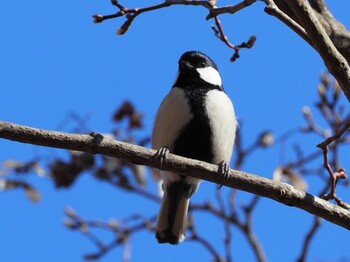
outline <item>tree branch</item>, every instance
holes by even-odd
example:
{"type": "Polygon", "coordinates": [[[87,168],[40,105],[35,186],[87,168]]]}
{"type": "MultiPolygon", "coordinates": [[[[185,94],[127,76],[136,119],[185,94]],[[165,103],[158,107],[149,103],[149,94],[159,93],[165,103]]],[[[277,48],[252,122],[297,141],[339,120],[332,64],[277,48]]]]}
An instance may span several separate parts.
{"type": "Polygon", "coordinates": [[[231,5],[222,7],[214,8],[210,9],[210,12],[206,18],[208,20],[222,14],[226,13],[233,14],[251,5],[257,1],[255,0],[243,0],[243,1],[235,5],[231,5]]]}
{"type": "Polygon", "coordinates": [[[347,203],[342,201],[336,194],[336,184],[339,178],[340,179],[344,179],[347,177],[346,170],[343,168],[335,172],[333,171],[329,162],[328,157],[329,146],[332,142],[337,141],[337,139],[341,138],[344,133],[347,132],[350,127],[350,119],[347,119],[344,124],[342,128],[340,128],[338,132],[334,135],[328,138],[323,142],[317,145],[323,152],[324,163],[323,165],[324,167],[327,171],[330,177],[331,192],[330,193],[323,196],[323,198],[327,200],[332,199],[336,201],[339,206],[343,206],[345,208],[350,208],[350,205],[347,203]]]}
{"type": "Polygon", "coordinates": [[[210,10],[213,8],[213,3],[209,1],[185,0],[166,0],[165,2],[151,6],[140,8],[128,8],[119,3],[117,0],[111,0],[112,4],[118,8],[120,12],[110,15],[103,15],[99,14],[93,15],[94,23],[100,23],[106,20],[120,17],[125,16],[127,19],[125,23],[118,29],[117,34],[122,35],[127,31],[135,18],[139,15],[143,13],[152,11],[168,7],[172,5],[185,5],[202,6],[210,10]]]}
{"type": "MultiPolygon", "coordinates": [[[[322,58],[327,68],[337,80],[341,87],[346,97],[350,102],[350,48],[350,32],[338,21],[334,18],[328,9],[323,0],[297,0],[293,1],[279,0],[264,0],[266,5],[265,12],[276,17],[292,29],[314,48],[315,48],[322,58]]],[[[222,29],[218,19],[218,15],[226,13],[233,14],[253,4],[257,0],[244,0],[235,5],[220,7],[216,7],[217,0],[206,1],[190,0],[166,0],[162,3],[141,8],[128,8],[121,4],[116,0],[111,0],[112,4],[120,10],[116,13],[111,15],[102,15],[98,14],[93,16],[95,23],[100,23],[106,20],[125,16],[126,20],[122,26],[118,29],[117,33],[121,35],[127,32],[132,23],[137,16],[143,13],[165,8],[174,5],[183,5],[202,6],[210,12],[206,18],[207,19],[215,18],[219,30],[222,29]]],[[[237,56],[237,49],[228,41],[227,37],[220,32],[220,39],[228,46],[235,49],[236,52],[231,61],[237,56]]],[[[255,39],[247,45],[254,44],[255,39]]]]}
{"type": "Polygon", "coordinates": [[[213,31],[214,31],[216,36],[227,45],[227,46],[235,51],[233,55],[230,59],[231,62],[233,62],[240,57],[239,53],[240,49],[244,48],[248,48],[248,49],[253,47],[255,43],[256,39],[256,37],[255,36],[251,36],[247,42],[241,42],[243,43],[239,45],[235,45],[233,44],[229,41],[227,36],[224,31],[220,20],[218,16],[215,16],[215,19],[216,29],[215,26],[212,26],[213,31]]]}
{"type": "Polygon", "coordinates": [[[350,63],[350,33],[344,25],[340,22],[334,18],[334,17],[323,0],[311,0],[310,3],[316,14],[318,19],[336,47],[346,60],[350,63]]]}
{"type": "Polygon", "coordinates": [[[273,0],[264,0],[266,6],[264,10],[267,14],[274,16],[285,24],[291,29],[295,32],[301,37],[308,43],[312,46],[312,44],[310,40],[308,35],[303,27],[301,26],[284,12],[277,6],[273,0]]]}
{"type": "MultiPolygon", "coordinates": [[[[350,102],[350,70],[349,63],[337,49],[322,25],[317,16],[315,11],[312,8],[307,0],[297,0],[293,1],[285,1],[284,4],[293,11],[294,15],[297,19],[297,23],[303,27],[309,39],[309,43],[318,51],[328,69],[336,79],[340,85],[346,97],[350,102]]],[[[284,22],[305,39],[307,39],[300,28],[295,24],[294,26],[281,19],[280,20],[284,22]]],[[[275,3],[271,0],[264,2],[267,4],[275,3]]]]}
{"type": "Polygon", "coordinates": [[[162,3],[154,5],[144,7],[140,8],[128,8],[124,5],[120,4],[118,0],[111,0],[112,5],[113,5],[119,9],[117,13],[109,15],[105,15],[99,14],[93,15],[94,23],[100,23],[106,20],[113,19],[121,17],[125,17],[126,21],[122,25],[117,31],[117,35],[122,35],[126,33],[129,29],[135,19],[139,15],[146,12],[149,12],[169,7],[175,5],[182,5],[201,6],[207,9],[209,13],[206,18],[208,20],[215,17],[215,21],[217,28],[213,27],[212,28],[214,31],[216,36],[222,41],[230,48],[236,50],[234,54],[229,61],[234,62],[239,56],[239,50],[243,48],[252,48],[255,42],[256,38],[255,36],[251,36],[249,40],[239,45],[234,45],[229,42],[228,38],[224,32],[220,21],[218,15],[224,13],[228,13],[233,14],[256,2],[256,0],[244,0],[236,5],[230,6],[221,7],[219,8],[216,6],[217,0],[171,0],[166,0],[162,3]]]}
{"type": "Polygon", "coordinates": [[[302,252],[300,256],[297,261],[298,262],[305,262],[310,247],[311,241],[319,228],[320,228],[321,223],[321,219],[319,217],[315,217],[314,220],[313,224],[310,230],[306,236],[304,242],[303,249],[302,247],[302,252]]]}
{"type": "MultiPolygon", "coordinates": [[[[97,135],[90,135],[74,134],[52,131],[38,129],[6,122],[0,121],[0,137],[10,140],[37,145],[102,154],[122,159],[132,163],[146,165],[155,168],[160,168],[160,162],[154,158],[155,150],[127,143],[109,139],[101,136],[99,140],[97,135]]],[[[261,196],[270,198],[286,205],[297,207],[315,215],[323,218],[346,229],[350,230],[350,212],[345,209],[330,203],[313,195],[307,193],[294,188],[290,185],[244,172],[235,170],[230,170],[229,177],[224,185],[226,186],[249,192],[261,196]]],[[[165,170],[181,173],[186,176],[191,176],[219,184],[223,183],[221,177],[217,175],[218,169],[217,165],[207,163],[178,156],[173,154],[169,154],[165,162],[161,166],[165,170]]]]}

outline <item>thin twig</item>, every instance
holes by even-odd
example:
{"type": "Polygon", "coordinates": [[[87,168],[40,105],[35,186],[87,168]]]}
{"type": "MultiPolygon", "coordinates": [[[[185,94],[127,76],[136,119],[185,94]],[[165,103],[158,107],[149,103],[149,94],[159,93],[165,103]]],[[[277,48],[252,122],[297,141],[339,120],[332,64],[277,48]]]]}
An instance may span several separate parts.
{"type": "Polygon", "coordinates": [[[262,262],[268,261],[267,260],[267,259],[264,251],[256,235],[253,230],[253,212],[258,203],[259,199],[260,201],[260,196],[254,196],[251,201],[250,204],[244,207],[245,217],[245,221],[244,225],[242,229],[246,234],[248,240],[253,250],[256,257],[257,261],[262,262]]]}
{"type": "Polygon", "coordinates": [[[314,217],[314,221],[310,230],[306,236],[304,242],[301,255],[298,259],[297,262],[305,262],[310,246],[312,238],[314,237],[321,224],[321,219],[318,217],[314,217]]]}
{"type": "MultiPolygon", "coordinates": [[[[317,231],[319,230],[322,223],[322,221],[319,217],[315,216],[314,219],[314,223],[312,224],[310,229],[308,233],[306,234],[303,245],[302,246],[302,250],[298,260],[296,261],[299,262],[305,262],[306,260],[307,255],[310,249],[311,242],[312,240],[315,236],[317,231]]],[[[322,196],[329,190],[329,184],[326,184],[326,185],[319,195],[322,196]]]]}
{"type": "Polygon", "coordinates": [[[188,227],[188,231],[192,234],[186,238],[190,241],[195,241],[202,245],[211,253],[214,258],[214,261],[217,262],[223,262],[225,261],[215,249],[213,245],[211,243],[201,236],[199,234],[194,225],[193,219],[194,220],[193,216],[191,216],[190,220],[192,220],[192,221],[188,227]]]}
{"type": "Polygon", "coordinates": [[[343,135],[350,127],[350,119],[348,119],[344,124],[342,128],[334,135],[326,139],[326,140],[316,146],[322,149],[328,146],[333,142],[338,139],[340,139],[343,135]]]}
{"type": "Polygon", "coordinates": [[[139,15],[143,13],[152,11],[168,7],[172,5],[185,5],[202,6],[209,9],[213,7],[210,1],[193,1],[185,0],[181,1],[177,0],[171,1],[173,0],[168,0],[160,4],[158,4],[141,8],[128,8],[122,5],[116,0],[112,0],[112,4],[120,10],[116,13],[111,15],[103,15],[99,14],[93,15],[94,23],[100,23],[106,20],[112,19],[124,16],[127,18],[126,22],[118,29],[117,33],[120,35],[124,34],[129,28],[135,18],[139,15]]]}
{"type": "Polygon", "coordinates": [[[220,20],[218,16],[215,16],[215,19],[216,27],[212,26],[213,31],[215,32],[215,36],[216,36],[227,45],[227,46],[235,51],[233,55],[230,59],[231,62],[233,62],[240,57],[239,52],[239,50],[243,48],[247,48],[248,49],[253,47],[256,41],[256,37],[255,36],[251,36],[247,42],[244,42],[239,45],[235,45],[231,43],[228,39],[228,38],[223,29],[223,27],[220,20]]]}
{"type": "MultiPolygon", "coordinates": [[[[232,239],[231,224],[229,219],[224,219],[224,223],[225,235],[224,243],[226,256],[226,261],[228,262],[232,261],[232,256],[231,247],[232,239]]],[[[222,214],[227,214],[225,205],[224,200],[222,194],[222,190],[220,189],[216,191],[216,195],[219,205],[222,214]]]]}
{"type": "Polygon", "coordinates": [[[233,14],[251,5],[257,1],[258,0],[245,0],[235,5],[231,5],[222,7],[214,8],[210,9],[210,13],[209,14],[206,18],[208,20],[218,16],[218,15],[227,13],[232,14],[233,14]]]}
{"type": "Polygon", "coordinates": [[[143,13],[165,8],[174,5],[185,5],[200,6],[204,7],[209,10],[209,14],[206,19],[215,18],[217,29],[214,27],[211,28],[215,31],[216,36],[221,40],[229,47],[235,50],[234,54],[230,60],[232,62],[239,58],[239,50],[242,48],[251,48],[254,44],[256,40],[255,36],[251,36],[249,40],[239,45],[234,45],[230,43],[226,35],[223,30],[221,23],[218,17],[219,14],[226,13],[230,13],[232,14],[243,9],[244,8],[253,4],[257,0],[245,0],[240,3],[236,5],[223,7],[219,8],[216,7],[216,1],[209,1],[187,0],[166,0],[165,2],[158,4],[141,8],[128,8],[121,4],[116,0],[112,0],[112,4],[120,10],[117,13],[109,15],[103,15],[99,14],[93,15],[94,23],[100,23],[106,20],[112,19],[125,16],[127,20],[120,27],[117,31],[117,35],[122,35],[126,33],[137,16],[143,13]]]}
{"type": "Polygon", "coordinates": [[[66,222],[66,226],[73,230],[78,230],[88,238],[98,249],[96,252],[88,254],[84,256],[86,260],[94,260],[99,259],[104,256],[113,249],[119,246],[125,246],[129,244],[130,239],[130,235],[142,230],[147,229],[153,229],[153,225],[156,217],[147,218],[141,215],[136,214],[131,216],[132,220],[130,218],[122,220],[124,223],[114,222],[107,222],[92,220],[87,220],[81,217],[77,214],[71,209],[66,209],[65,212],[68,218],[66,222]],[[107,230],[114,234],[114,238],[108,244],[104,243],[93,231],[94,228],[107,230]],[[135,225],[130,226],[125,223],[136,219],[141,221],[135,225]]]}
{"type": "Polygon", "coordinates": [[[224,32],[221,22],[218,16],[215,16],[215,20],[216,28],[213,25],[212,28],[214,31],[216,36],[222,41],[230,48],[234,49],[237,47],[231,43],[230,42],[228,39],[228,38],[224,32]],[[215,29],[217,28],[217,30],[215,29]]]}
{"type": "Polygon", "coordinates": [[[330,144],[338,139],[340,139],[345,132],[350,128],[350,119],[348,119],[344,124],[342,128],[334,135],[328,138],[323,142],[317,145],[322,151],[323,153],[323,157],[324,161],[323,162],[324,167],[327,171],[330,177],[331,192],[330,193],[323,196],[323,198],[327,200],[334,199],[337,203],[339,205],[345,208],[350,208],[350,205],[342,201],[336,194],[336,184],[338,179],[343,179],[347,177],[347,175],[345,169],[341,168],[339,171],[335,172],[333,171],[329,162],[328,156],[329,146],[330,144]]]}

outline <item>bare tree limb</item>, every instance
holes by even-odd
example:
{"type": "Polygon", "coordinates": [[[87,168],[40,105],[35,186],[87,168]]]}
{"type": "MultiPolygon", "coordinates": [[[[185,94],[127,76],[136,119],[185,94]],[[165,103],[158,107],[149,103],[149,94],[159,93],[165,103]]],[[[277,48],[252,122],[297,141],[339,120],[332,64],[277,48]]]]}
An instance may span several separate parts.
{"type": "Polygon", "coordinates": [[[291,29],[304,39],[305,41],[311,45],[313,44],[310,41],[309,37],[304,28],[301,26],[278,7],[273,0],[264,0],[266,5],[265,9],[263,10],[270,15],[274,16],[285,24],[291,29]]]}
{"type": "MultiPolygon", "coordinates": [[[[193,241],[195,241],[202,245],[205,249],[209,251],[213,257],[215,262],[226,262],[215,249],[213,245],[206,239],[200,235],[196,229],[193,216],[191,216],[190,219],[191,222],[189,223],[188,230],[190,233],[189,237],[188,235],[188,240],[193,241]]],[[[231,261],[226,261],[229,262],[231,261]]]]}
{"type": "Polygon", "coordinates": [[[230,59],[231,62],[233,62],[240,57],[239,53],[240,49],[244,48],[248,48],[248,49],[253,47],[255,43],[256,39],[256,37],[255,36],[251,36],[247,42],[241,42],[243,43],[239,45],[235,45],[233,44],[229,41],[227,36],[224,31],[220,20],[218,16],[215,16],[215,21],[216,27],[214,26],[212,26],[213,31],[214,31],[216,36],[227,45],[227,46],[235,51],[233,55],[230,59]]]}
{"type": "Polygon", "coordinates": [[[259,196],[254,196],[249,205],[244,208],[245,216],[246,216],[246,220],[242,229],[245,231],[249,242],[252,247],[253,250],[258,262],[264,262],[268,261],[268,260],[262,247],[253,229],[253,212],[255,209],[260,198],[259,196]]]}
{"type": "Polygon", "coordinates": [[[346,208],[350,208],[350,205],[341,200],[336,194],[336,184],[338,180],[339,179],[343,179],[347,177],[346,170],[342,168],[336,172],[333,171],[329,162],[328,157],[328,150],[329,152],[328,146],[333,142],[340,138],[350,127],[350,119],[347,119],[343,126],[335,135],[328,138],[323,142],[317,145],[323,152],[324,163],[324,167],[327,171],[329,173],[330,179],[331,191],[330,193],[323,196],[323,198],[327,200],[332,199],[334,199],[338,204],[338,205],[342,206],[346,208]]]}
{"type": "Polygon", "coordinates": [[[243,1],[235,5],[232,5],[221,7],[211,9],[209,15],[205,18],[208,20],[222,14],[226,13],[233,14],[251,5],[257,1],[255,0],[243,0],[243,1]]]}
{"type": "Polygon", "coordinates": [[[319,217],[315,217],[314,220],[313,224],[310,230],[306,236],[304,242],[303,249],[302,247],[302,252],[300,256],[297,261],[298,262],[305,262],[310,246],[312,238],[313,238],[320,226],[322,221],[321,220],[319,217]]]}
{"type": "Polygon", "coordinates": [[[138,8],[128,8],[124,5],[120,4],[118,0],[111,0],[112,5],[113,5],[119,9],[117,13],[109,15],[105,15],[99,14],[93,15],[94,23],[100,23],[106,20],[122,17],[126,17],[126,20],[117,31],[117,35],[122,35],[126,33],[129,29],[136,17],[142,13],[154,11],[160,9],[166,8],[175,5],[184,5],[201,6],[207,9],[210,12],[206,18],[208,20],[215,17],[215,21],[217,28],[212,27],[217,37],[226,44],[230,48],[235,50],[234,54],[229,61],[234,62],[239,56],[239,50],[243,48],[252,48],[256,40],[256,36],[251,36],[247,42],[243,42],[239,45],[233,45],[228,39],[228,38],[224,32],[218,15],[222,13],[228,13],[232,14],[241,10],[248,6],[249,6],[256,2],[256,0],[245,0],[233,6],[227,6],[218,8],[216,5],[217,0],[200,1],[198,0],[166,0],[162,3],[154,5],[138,8]]]}
{"type": "MultiPolygon", "coordinates": [[[[306,235],[302,247],[301,253],[297,261],[298,262],[305,262],[307,258],[307,256],[310,250],[311,242],[314,239],[317,232],[321,227],[323,221],[318,217],[314,217],[314,220],[309,231],[306,235]]],[[[319,195],[322,196],[327,192],[329,187],[330,187],[328,183],[319,195]]]]}
{"type": "Polygon", "coordinates": [[[327,6],[323,0],[310,0],[310,3],[316,14],[318,19],[334,44],[339,51],[350,64],[350,33],[344,25],[336,19],[334,17],[327,6]]]}
{"type": "MultiPolygon", "coordinates": [[[[293,30],[314,48],[315,48],[322,58],[327,68],[337,80],[341,87],[346,97],[350,101],[350,37],[350,32],[338,21],[334,18],[328,9],[323,0],[298,0],[294,1],[278,0],[264,0],[266,6],[265,11],[269,14],[275,16],[293,30]]],[[[136,17],[144,12],[148,12],[168,7],[174,5],[184,5],[201,6],[210,11],[206,19],[215,18],[221,40],[228,46],[236,51],[234,56],[230,59],[234,61],[238,54],[237,50],[238,46],[234,47],[228,40],[222,29],[218,15],[226,13],[233,14],[253,4],[257,0],[244,0],[235,5],[220,7],[216,6],[217,1],[177,0],[167,0],[162,3],[141,8],[128,8],[121,4],[116,0],[111,0],[112,4],[120,10],[116,13],[111,15],[93,15],[94,22],[99,23],[109,19],[125,16],[126,20],[122,26],[118,29],[117,33],[121,35],[127,31],[136,17]]],[[[246,47],[250,48],[254,43],[255,39],[248,42],[248,46],[242,44],[241,47],[246,47]]]]}
{"type": "MultiPolygon", "coordinates": [[[[316,16],[335,46],[348,62],[350,64],[350,31],[339,21],[334,17],[328,8],[324,0],[310,0],[308,1],[313,9],[316,16]]],[[[273,15],[287,25],[293,30],[306,40],[304,36],[297,31],[300,30],[305,31],[302,24],[296,16],[290,6],[289,0],[264,0],[267,6],[265,9],[269,14],[273,15]],[[268,12],[270,8],[272,13],[268,12]],[[287,22],[285,18],[285,17],[288,17],[287,22]],[[277,16],[275,11],[278,12],[277,16]]],[[[308,40],[310,45],[312,45],[308,40]]]]}
{"type": "Polygon", "coordinates": [[[122,35],[127,31],[135,18],[139,15],[143,13],[152,11],[168,7],[172,5],[185,5],[202,6],[210,10],[213,8],[213,4],[211,1],[181,0],[167,0],[163,3],[145,7],[141,8],[128,8],[119,3],[117,0],[111,0],[112,4],[118,8],[120,12],[110,15],[103,15],[99,14],[93,15],[94,23],[100,23],[106,20],[112,19],[124,16],[127,18],[126,22],[118,29],[117,34],[122,35]]]}
{"type": "Polygon", "coordinates": [[[312,45],[318,52],[322,58],[325,64],[328,69],[337,80],[341,87],[344,93],[350,102],[350,69],[349,65],[347,61],[337,49],[327,33],[318,19],[314,11],[307,0],[297,0],[295,1],[286,1],[285,3],[293,10],[294,14],[298,20],[298,23],[303,27],[309,38],[312,45]]]}
{"type": "MultiPolygon", "coordinates": [[[[228,262],[232,261],[232,252],[231,247],[232,241],[231,222],[229,219],[223,219],[224,225],[225,235],[224,244],[226,257],[226,261],[228,262]]],[[[216,196],[220,210],[220,213],[225,214],[226,216],[227,212],[224,200],[221,189],[220,189],[216,191],[216,196]]]]}
{"type": "Polygon", "coordinates": [[[90,261],[100,259],[113,249],[119,246],[124,246],[124,257],[123,261],[130,261],[130,250],[128,249],[130,241],[130,236],[141,230],[148,229],[153,230],[153,225],[156,217],[147,218],[141,215],[136,214],[121,221],[113,221],[105,222],[97,220],[87,220],[80,216],[71,208],[66,208],[65,211],[66,218],[64,223],[66,227],[72,230],[78,230],[88,238],[98,249],[97,251],[85,255],[84,258],[90,261]],[[94,228],[102,229],[111,232],[115,237],[113,240],[106,242],[100,239],[94,232],[94,228]],[[132,224],[128,222],[138,222],[132,224]]]}
{"type": "MultiPolygon", "coordinates": [[[[129,162],[137,164],[145,165],[156,168],[160,168],[160,163],[154,158],[155,150],[146,148],[139,146],[102,137],[89,135],[73,134],[38,129],[6,122],[0,121],[0,137],[10,140],[37,145],[102,154],[122,159],[129,162]]],[[[231,170],[225,186],[238,189],[275,200],[289,206],[295,206],[317,216],[321,217],[333,223],[350,230],[350,211],[330,203],[313,195],[307,193],[296,189],[290,185],[241,171],[231,170]]],[[[170,153],[162,167],[165,170],[177,172],[187,176],[191,176],[216,183],[221,184],[223,179],[217,175],[218,169],[217,165],[207,163],[178,156],[170,153]]]]}

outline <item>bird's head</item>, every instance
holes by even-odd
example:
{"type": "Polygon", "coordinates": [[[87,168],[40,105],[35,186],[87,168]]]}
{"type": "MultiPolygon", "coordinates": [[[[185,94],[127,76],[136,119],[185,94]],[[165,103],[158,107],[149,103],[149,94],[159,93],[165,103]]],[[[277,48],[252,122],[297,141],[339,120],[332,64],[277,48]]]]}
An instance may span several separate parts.
{"type": "Polygon", "coordinates": [[[179,61],[179,73],[176,81],[174,86],[182,87],[186,87],[206,84],[218,88],[222,88],[222,80],[218,70],[217,66],[213,60],[205,54],[198,51],[189,51],[184,53],[181,57],[179,61]]]}

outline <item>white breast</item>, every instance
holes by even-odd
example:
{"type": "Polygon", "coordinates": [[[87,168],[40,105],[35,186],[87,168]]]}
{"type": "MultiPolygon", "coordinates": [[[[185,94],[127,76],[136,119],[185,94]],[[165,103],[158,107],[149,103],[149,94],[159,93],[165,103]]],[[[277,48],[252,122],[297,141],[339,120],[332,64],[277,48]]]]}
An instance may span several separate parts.
{"type": "Polygon", "coordinates": [[[178,135],[180,130],[191,120],[193,116],[191,113],[190,108],[188,104],[188,100],[183,90],[179,88],[174,87],[171,91],[165,98],[161,104],[158,110],[152,136],[152,145],[154,149],[158,149],[164,146],[168,147],[171,152],[173,149],[173,144],[178,135]]]}
{"type": "Polygon", "coordinates": [[[231,158],[236,131],[237,123],[235,116],[234,108],[232,103],[228,96],[224,92],[217,90],[212,90],[207,93],[206,98],[206,111],[208,115],[213,134],[213,143],[214,163],[218,163],[224,160],[229,164],[231,158]]]}

